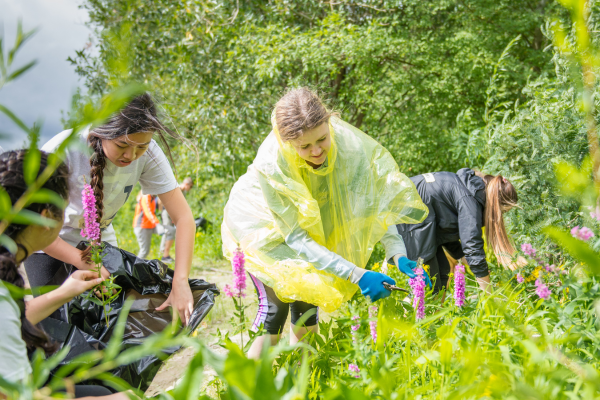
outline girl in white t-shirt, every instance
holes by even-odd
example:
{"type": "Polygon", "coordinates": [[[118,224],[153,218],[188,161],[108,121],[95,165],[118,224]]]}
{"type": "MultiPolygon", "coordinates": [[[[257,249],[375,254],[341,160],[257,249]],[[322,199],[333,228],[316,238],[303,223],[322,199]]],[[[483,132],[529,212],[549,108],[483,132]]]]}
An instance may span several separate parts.
{"type": "MultiPolygon", "coordinates": [[[[64,225],[58,238],[42,252],[31,256],[25,264],[26,270],[32,286],[59,284],[65,279],[63,263],[71,264],[79,269],[88,270],[92,268],[88,250],[81,251],[75,247],[82,240],[81,229],[84,225],[83,208],[80,194],[86,181],[93,189],[99,214],[98,219],[102,232],[102,240],[118,247],[112,222],[120,208],[125,204],[135,185],[139,182],[144,194],[157,195],[173,220],[177,230],[176,237],[177,243],[175,269],[172,291],[166,301],[158,310],[171,306],[177,311],[182,321],[186,324],[193,309],[193,298],[188,282],[195,237],[195,224],[191,210],[179,188],[172,169],[164,153],[152,138],[156,134],[167,149],[166,134],[178,140],[183,139],[164,125],[157,116],[156,107],[150,95],[144,94],[135,98],[119,112],[114,114],[104,125],[80,133],[80,145],[71,147],[66,153],[65,162],[71,172],[69,183],[69,204],[65,211],[64,225]]],[[[54,152],[72,131],[63,131],[53,138],[41,148],[47,152],[54,152]]],[[[105,278],[110,275],[103,266],[101,275],[105,278]]]]}

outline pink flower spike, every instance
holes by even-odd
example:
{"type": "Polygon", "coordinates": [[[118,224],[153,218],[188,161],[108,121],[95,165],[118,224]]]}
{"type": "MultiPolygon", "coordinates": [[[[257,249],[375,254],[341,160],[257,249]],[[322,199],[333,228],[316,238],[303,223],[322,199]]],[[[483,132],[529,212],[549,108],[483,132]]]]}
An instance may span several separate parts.
{"type": "MultiPolygon", "coordinates": [[[[374,320],[369,322],[371,336],[375,344],[377,341],[377,320],[374,320]]],[[[369,318],[376,318],[377,316],[378,311],[378,307],[376,306],[373,306],[369,307],[369,318]]]]}
{"type": "Polygon", "coordinates": [[[571,229],[571,235],[576,238],[580,240],[586,241],[590,239],[591,237],[595,236],[593,232],[588,228],[587,227],[583,227],[575,226],[575,227],[571,229]]]}
{"type": "Polygon", "coordinates": [[[459,263],[455,268],[454,281],[454,294],[455,304],[457,307],[461,307],[464,305],[465,295],[465,274],[464,276],[465,269],[464,265],[459,263]]]}
{"type": "Polygon", "coordinates": [[[246,282],[245,259],[244,254],[240,248],[237,248],[234,253],[232,260],[233,280],[233,285],[232,292],[235,297],[244,297],[245,295],[244,291],[246,288],[246,282]]]}
{"type": "Polygon", "coordinates": [[[525,255],[532,256],[530,257],[535,257],[536,255],[536,249],[532,247],[532,245],[528,243],[525,243],[521,245],[521,249],[525,255]]]}
{"type": "Polygon", "coordinates": [[[524,282],[524,278],[519,272],[516,277],[518,283],[521,284],[524,282]]]}
{"type": "Polygon", "coordinates": [[[551,293],[550,291],[541,278],[536,279],[536,294],[541,298],[547,301],[550,297],[551,293]]]}
{"type": "Polygon", "coordinates": [[[423,319],[425,316],[425,286],[424,271],[421,267],[415,270],[416,278],[410,278],[408,282],[412,289],[413,295],[413,307],[416,312],[416,320],[423,319]]]}
{"type": "Polygon", "coordinates": [[[96,205],[96,201],[93,190],[89,184],[85,184],[82,193],[82,202],[84,214],[84,227],[81,231],[81,236],[85,237],[89,241],[91,245],[97,245],[101,235],[100,230],[100,226],[97,220],[98,216],[96,205]]]}
{"type": "Polygon", "coordinates": [[[356,378],[360,378],[360,375],[358,375],[360,372],[360,368],[355,364],[349,364],[348,366],[348,370],[355,375],[352,375],[356,378]]]}
{"type": "Polygon", "coordinates": [[[590,216],[591,218],[597,220],[595,221],[600,221],[600,206],[597,206],[594,211],[594,208],[590,206],[589,205],[588,209],[590,212],[590,216]]]}
{"type": "Polygon", "coordinates": [[[228,297],[234,297],[233,293],[232,292],[231,288],[227,283],[223,288],[223,293],[228,297]]]}

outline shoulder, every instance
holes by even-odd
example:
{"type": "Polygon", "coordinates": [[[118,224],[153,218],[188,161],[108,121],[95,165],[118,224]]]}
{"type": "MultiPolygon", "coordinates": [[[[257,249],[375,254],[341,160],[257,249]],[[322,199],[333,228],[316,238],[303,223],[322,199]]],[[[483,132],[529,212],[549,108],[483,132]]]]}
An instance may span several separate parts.
{"type": "Polygon", "coordinates": [[[41,147],[41,150],[50,153],[54,152],[69,136],[72,132],[72,129],[68,129],[61,132],[56,135],[47,142],[41,147]]]}
{"type": "MultiPolygon", "coordinates": [[[[46,152],[51,153],[55,152],[62,143],[67,140],[73,131],[72,129],[68,129],[59,133],[52,138],[41,147],[41,150],[46,152]]],[[[74,144],[76,148],[83,149],[81,148],[87,147],[87,138],[89,134],[89,126],[81,131],[78,134],[74,144]]]]}

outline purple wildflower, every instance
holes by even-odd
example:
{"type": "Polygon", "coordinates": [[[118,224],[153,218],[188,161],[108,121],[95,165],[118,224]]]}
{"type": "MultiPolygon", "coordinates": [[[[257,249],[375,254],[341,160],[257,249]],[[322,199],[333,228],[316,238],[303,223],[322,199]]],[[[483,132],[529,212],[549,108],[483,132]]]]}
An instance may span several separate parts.
{"type": "Polygon", "coordinates": [[[532,247],[532,245],[528,243],[525,243],[521,245],[521,249],[525,255],[531,256],[532,257],[536,257],[536,249],[532,247]]]}
{"type": "MultiPolygon", "coordinates": [[[[355,325],[351,325],[351,330],[354,332],[358,331],[358,330],[360,326],[360,322],[355,325]]],[[[353,321],[357,321],[361,318],[360,317],[356,315],[350,318],[353,321]]]]}
{"type": "Polygon", "coordinates": [[[541,298],[545,300],[548,300],[551,294],[551,292],[550,291],[541,278],[536,279],[536,294],[541,298]]]}
{"type": "Polygon", "coordinates": [[[517,274],[516,278],[518,283],[520,284],[524,282],[524,277],[520,274],[522,273],[517,273],[517,274]]]}
{"type": "Polygon", "coordinates": [[[594,211],[594,208],[590,206],[589,205],[588,209],[590,212],[590,217],[598,221],[600,221],[600,206],[597,206],[594,211]]]}
{"type": "Polygon", "coordinates": [[[553,273],[557,273],[559,271],[553,263],[552,265],[546,264],[545,268],[547,272],[553,273]]]}
{"type": "Polygon", "coordinates": [[[416,311],[416,319],[423,319],[425,316],[425,310],[424,306],[425,298],[425,288],[424,271],[421,267],[415,270],[416,276],[417,277],[409,279],[409,285],[411,286],[413,293],[413,307],[416,311]]]}
{"type": "Polygon", "coordinates": [[[355,375],[352,375],[356,378],[358,378],[361,376],[357,374],[361,373],[360,372],[360,368],[355,364],[349,364],[348,366],[348,370],[355,375]]]}
{"type": "Polygon", "coordinates": [[[464,265],[459,263],[455,268],[454,277],[454,294],[455,304],[457,307],[461,307],[464,305],[465,295],[465,274],[464,276],[465,269],[464,265]]]}
{"type": "Polygon", "coordinates": [[[571,231],[571,235],[576,238],[585,241],[589,240],[590,238],[594,236],[594,234],[589,228],[585,227],[580,228],[579,226],[575,226],[571,231]]]}
{"type": "Polygon", "coordinates": [[[245,263],[244,254],[240,248],[237,248],[234,252],[232,260],[233,278],[233,286],[230,290],[233,296],[238,297],[245,297],[244,291],[246,288],[246,280],[245,263]]]}
{"type": "Polygon", "coordinates": [[[91,187],[89,184],[85,184],[82,193],[82,202],[84,210],[84,227],[81,231],[81,236],[85,237],[93,245],[98,244],[100,237],[100,226],[97,220],[98,217],[96,205],[96,200],[91,187]]]}
{"type": "MultiPolygon", "coordinates": [[[[377,340],[377,320],[373,320],[369,322],[369,323],[371,335],[372,339],[375,344],[377,340]]],[[[376,306],[373,306],[369,307],[369,317],[371,318],[375,318],[377,317],[378,307],[376,306]]]]}
{"type": "Polygon", "coordinates": [[[231,288],[229,284],[226,284],[223,288],[223,293],[228,297],[234,297],[234,295],[231,288]]]}

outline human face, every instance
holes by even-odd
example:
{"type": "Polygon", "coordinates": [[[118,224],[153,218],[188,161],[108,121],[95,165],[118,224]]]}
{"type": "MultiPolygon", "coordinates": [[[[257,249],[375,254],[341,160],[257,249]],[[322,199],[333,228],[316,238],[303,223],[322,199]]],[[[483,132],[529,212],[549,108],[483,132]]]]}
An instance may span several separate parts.
{"type": "Polygon", "coordinates": [[[123,135],[115,139],[103,139],[102,142],[103,149],[106,156],[110,161],[118,167],[125,167],[129,165],[144,154],[150,145],[153,134],[152,132],[141,132],[127,135],[123,135]]]}
{"type": "Polygon", "coordinates": [[[305,131],[298,139],[290,141],[300,157],[305,160],[308,164],[314,168],[317,168],[325,162],[328,153],[331,146],[331,136],[329,130],[329,126],[328,122],[326,122],[313,129],[305,131]]]}

